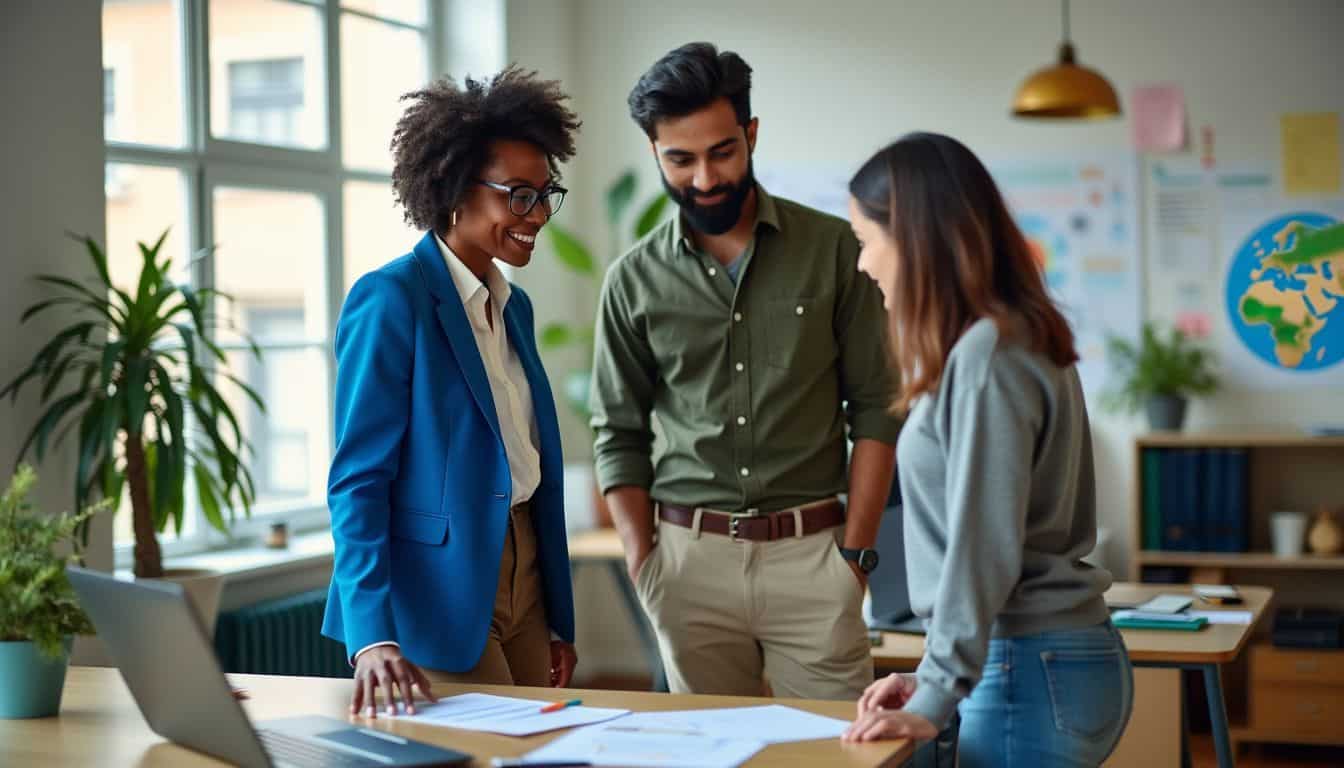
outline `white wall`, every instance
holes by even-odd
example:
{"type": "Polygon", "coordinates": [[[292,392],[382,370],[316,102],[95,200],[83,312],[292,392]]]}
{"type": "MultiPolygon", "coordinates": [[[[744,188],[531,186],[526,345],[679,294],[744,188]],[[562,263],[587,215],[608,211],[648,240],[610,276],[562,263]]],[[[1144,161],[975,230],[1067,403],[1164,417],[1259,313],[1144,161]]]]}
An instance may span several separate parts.
{"type": "MultiPolygon", "coordinates": [[[[46,293],[30,280],[36,273],[54,273],[81,279],[93,273],[81,246],[65,237],[66,230],[90,235],[100,241],[104,238],[101,28],[101,4],[96,0],[10,0],[0,10],[0,100],[4,113],[0,126],[0,280],[0,379],[6,384],[23,369],[53,331],[67,324],[69,316],[57,310],[19,327],[22,310],[46,293]]],[[[73,507],[73,443],[51,453],[39,467],[40,483],[35,500],[39,509],[56,513],[73,507]]],[[[15,406],[0,402],[0,472],[6,484],[24,438],[38,414],[38,398],[31,386],[15,406]]],[[[95,567],[111,567],[110,515],[103,518],[93,531],[89,555],[95,567]]]]}
{"type": "MultiPolygon", "coordinates": [[[[602,238],[601,189],[624,168],[636,166],[648,192],[658,180],[645,138],[628,117],[624,100],[639,75],[660,55],[685,42],[704,39],[740,53],[754,68],[753,110],[761,120],[756,166],[853,169],[882,144],[912,129],[933,130],[954,135],[982,154],[1004,157],[1023,152],[1111,153],[1128,149],[1128,122],[1044,124],[1014,121],[1007,110],[1016,87],[1028,73],[1052,61],[1059,41],[1059,4],[1053,0],[1022,0],[1010,4],[985,0],[679,0],[512,0],[508,16],[508,55],[564,80],[585,119],[577,158],[567,174],[573,200],[564,211],[565,223],[602,238]]],[[[1344,110],[1344,51],[1337,42],[1344,25],[1344,4],[1327,0],[1125,0],[1076,0],[1071,23],[1080,61],[1107,74],[1125,100],[1135,84],[1174,81],[1185,87],[1191,134],[1213,125],[1219,163],[1279,162],[1278,115],[1288,111],[1344,110]]],[[[1127,574],[1131,474],[1130,441],[1141,425],[1093,410],[1102,523],[1117,534],[1106,561],[1121,575],[1127,574]]],[[[1190,426],[1297,424],[1327,412],[1328,392],[1307,392],[1294,397],[1227,393],[1193,408],[1190,426]]],[[[565,291],[559,272],[531,267],[518,278],[533,294],[565,291]]],[[[591,450],[586,430],[566,430],[566,454],[585,458],[591,450]]],[[[571,309],[580,320],[593,312],[590,295],[571,309]]]]}

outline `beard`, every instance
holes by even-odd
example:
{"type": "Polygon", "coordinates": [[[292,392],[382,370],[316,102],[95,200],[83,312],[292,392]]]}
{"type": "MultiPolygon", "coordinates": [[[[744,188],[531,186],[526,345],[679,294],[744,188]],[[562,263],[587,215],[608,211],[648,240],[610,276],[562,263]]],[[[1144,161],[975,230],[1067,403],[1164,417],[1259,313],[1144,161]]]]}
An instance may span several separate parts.
{"type": "Polygon", "coordinates": [[[706,235],[718,235],[726,233],[738,223],[744,203],[755,185],[754,170],[751,159],[743,177],[736,184],[720,184],[707,191],[698,190],[693,187],[678,189],[672,186],[660,170],[660,176],[666,193],[680,208],[692,228],[706,235]],[[696,202],[696,198],[713,197],[725,193],[724,201],[710,205],[703,205],[696,202]]]}

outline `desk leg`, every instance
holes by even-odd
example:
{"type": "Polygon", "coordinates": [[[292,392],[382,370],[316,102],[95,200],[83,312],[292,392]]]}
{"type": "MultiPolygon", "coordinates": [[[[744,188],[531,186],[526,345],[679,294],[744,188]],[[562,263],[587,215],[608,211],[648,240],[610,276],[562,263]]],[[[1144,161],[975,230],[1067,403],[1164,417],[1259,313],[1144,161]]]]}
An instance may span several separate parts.
{"type": "Polygon", "coordinates": [[[1200,665],[1203,674],[1210,715],[1212,734],[1219,768],[1233,768],[1235,761],[1231,746],[1228,718],[1221,680],[1219,667],[1215,664],[1200,665]]]}
{"type": "Polygon", "coordinates": [[[640,637],[640,641],[651,670],[653,679],[652,689],[657,692],[668,692],[668,687],[656,636],[645,615],[637,595],[624,567],[624,561],[620,559],[607,560],[608,569],[622,595],[631,619],[635,625],[640,637]]]}

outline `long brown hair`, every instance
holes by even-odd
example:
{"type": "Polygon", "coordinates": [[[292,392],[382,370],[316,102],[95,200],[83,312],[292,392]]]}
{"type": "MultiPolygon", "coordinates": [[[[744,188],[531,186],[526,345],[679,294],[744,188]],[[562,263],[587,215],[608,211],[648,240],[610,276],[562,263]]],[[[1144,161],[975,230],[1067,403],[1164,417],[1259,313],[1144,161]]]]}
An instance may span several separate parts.
{"type": "Polygon", "coordinates": [[[884,227],[896,246],[897,277],[889,320],[892,353],[902,378],[894,410],[904,411],[916,396],[936,390],[953,345],[972,324],[982,318],[992,318],[1002,335],[1011,336],[1061,367],[1078,361],[1072,330],[1045,290],[1042,269],[1009,212],[989,172],[968,148],[950,137],[926,132],[906,135],[877,153],[858,170],[848,187],[863,214],[884,227]]]}

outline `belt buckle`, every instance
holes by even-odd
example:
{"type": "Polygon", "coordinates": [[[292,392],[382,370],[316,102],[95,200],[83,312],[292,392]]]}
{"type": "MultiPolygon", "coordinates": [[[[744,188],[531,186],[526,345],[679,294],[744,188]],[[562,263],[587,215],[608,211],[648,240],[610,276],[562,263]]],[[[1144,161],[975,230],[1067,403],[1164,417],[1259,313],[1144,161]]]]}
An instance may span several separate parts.
{"type": "Polygon", "coordinates": [[[739,538],[740,530],[740,521],[744,518],[749,518],[758,517],[762,515],[761,511],[757,508],[749,508],[739,512],[730,513],[729,518],[729,537],[731,542],[740,544],[744,543],[744,539],[739,538]]]}

